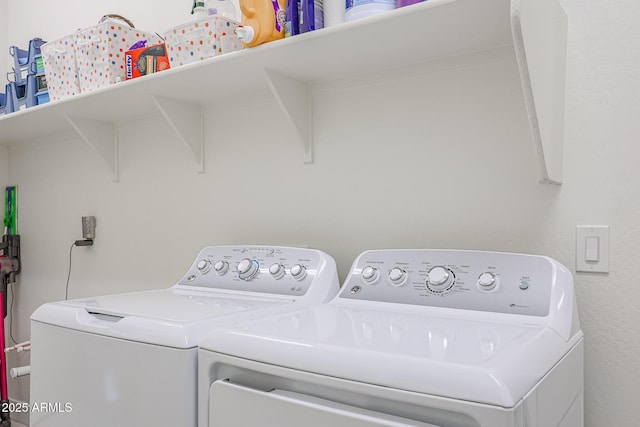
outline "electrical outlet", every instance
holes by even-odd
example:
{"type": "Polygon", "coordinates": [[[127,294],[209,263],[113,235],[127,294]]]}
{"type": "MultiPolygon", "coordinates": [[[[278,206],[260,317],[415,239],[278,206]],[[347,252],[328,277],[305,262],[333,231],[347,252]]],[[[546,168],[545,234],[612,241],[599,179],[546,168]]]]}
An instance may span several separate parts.
{"type": "Polygon", "coordinates": [[[94,216],[82,216],[82,229],[83,239],[95,239],[95,235],[96,217],[94,216]]]}

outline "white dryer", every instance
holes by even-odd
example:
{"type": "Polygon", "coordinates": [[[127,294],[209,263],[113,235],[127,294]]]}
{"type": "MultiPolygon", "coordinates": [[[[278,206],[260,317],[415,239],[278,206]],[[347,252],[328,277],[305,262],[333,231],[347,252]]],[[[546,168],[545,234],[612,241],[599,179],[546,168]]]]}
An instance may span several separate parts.
{"type": "Polygon", "coordinates": [[[547,257],[530,255],[469,251],[435,250],[384,250],[364,252],[356,259],[339,295],[328,303],[216,329],[201,344],[199,352],[199,427],[251,427],[262,425],[285,427],[348,427],[383,426],[480,427],[583,427],[583,336],[578,321],[572,275],[563,265],[547,257]]]}
{"type": "Polygon", "coordinates": [[[203,249],[180,282],[169,289],[79,299],[46,304],[37,309],[31,317],[32,350],[31,355],[31,427],[142,426],[195,426],[197,422],[197,347],[202,337],[214,327],[283,311],[295,306],[325,302],[335,296],[339,289],[335,261],[328,255],[318,250],[265,246],[214,246],[203,249]]]}

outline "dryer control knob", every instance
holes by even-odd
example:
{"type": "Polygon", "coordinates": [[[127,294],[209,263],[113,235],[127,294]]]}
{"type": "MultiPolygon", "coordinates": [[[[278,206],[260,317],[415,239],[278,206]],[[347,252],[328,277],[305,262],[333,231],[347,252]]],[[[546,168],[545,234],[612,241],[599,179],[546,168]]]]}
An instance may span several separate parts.
{"type": "Polygon", "coordinates": [[[377,282],[379,277],[379,270],[376,268],[371,266],[367,266],[362,269],[361,275],[361,279],[363,283],[368,284],[373,284],[377,282]]]}
{"type": "Polygon", "coordinates": [[[285,274],[285,269],[283,265],[279,263],[273,263],[269,268],[269,272],[274,279],[278,279],[282,278],[285,274]]]}
{"type": "Polygon", "coordinates": [[[299,281],[302,280],[306,277],[307,272],[305,267],[299,264],[296,264],[291,267],[290,271],[291,275],[294,279],[299,281]]]}
{"type": "Polygon", "coordinates": [[[198,271],[202,274],[205,274],[209,272],[212,266],[211,261],[207,260],[201,260],[197,263],[197,267],[198,271]]]}
{"type": "Polygon", "coordinates": [[[497,277],[493,273],[489,272],[483,272],[478,278],[478,284],[480,289],[488,291],[493,289],[497,286],[498,282],[497,277]]]}
{"type": "Polygon", "coordinates": [[[218,260],[213,266],[216,273],[221,276],[227,273],[229,266],[228,262],[222,260],[218,260]]]}
{"type": "Polygon", "coordinates": [[[407,276],[405,271],[399,267],[393,267],[389,272],[388,278],[389,282],[392,286],[397,286],[395,287],[402,286],[406,282],[407,276]]]}
{"type": "Polygon", "coordinates": [[[450,270],[443,266],[435,266],[428,271],[427,276],[427,286],[433,291],[438,292],[442,292],[448,290],[453,284],[453,274],[450,270]]]}
{"type": "Polygon", "coordinates": [[[237,268],[238,268],[239,278],[246,281],[250,280],[255,277],[259,270],[259,265],[257,261],[248,258],[244,258],[246,259],[241,260],[237,268]]]}

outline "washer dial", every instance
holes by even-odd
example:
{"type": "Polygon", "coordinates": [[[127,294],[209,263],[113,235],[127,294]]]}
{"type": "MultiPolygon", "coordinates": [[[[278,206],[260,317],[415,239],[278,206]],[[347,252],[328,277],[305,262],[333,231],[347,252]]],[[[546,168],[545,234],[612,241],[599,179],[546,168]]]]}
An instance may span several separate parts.
{"type": "Polygon", "coordinates": [[[223,260],[220,260],[215,263],[213,267],[216,273],[221,276],[227,273],[229,266],[228,262],[227,262],[223,260]]]}
{"type": "Polygon", "coordinates": [[[443,266],[435,266],[430,269],[427,273],[427,286],[431,291],[440,293],[444,292],[448,290],[453,286],[454,282],[454,275],[452,271],[447,268],[443,266]]]}
{"type": "Polygon", "coordinates": [[[239,262],[238,267],[239,278],[246,281],[250,280],[255,277],[259,270],[259,266],[258,261],[246,258],[239,262]]]}
{"type": "Polygon", "coordinates": [[[285,268],[282,264],[278,263],[273,263],[269,268],[269,272],[274,279],[278,279],[282,278],[285,274],[285,268]]]}
{"type": "Polygon", "coordinates": [[[201,260],[197,263],[197,268],[198,270],[201,274],[205,274],[209,272],[212,266],[211,261],[207,260],[201,260]]]}
{"type": "Polygon", "coordinates": [[[300,264],[296,264],[291,267],[290,271],[291,275],[294,279],[299,281],[303,280],[306,276],[307,272],[305,267],[300,264]]]}

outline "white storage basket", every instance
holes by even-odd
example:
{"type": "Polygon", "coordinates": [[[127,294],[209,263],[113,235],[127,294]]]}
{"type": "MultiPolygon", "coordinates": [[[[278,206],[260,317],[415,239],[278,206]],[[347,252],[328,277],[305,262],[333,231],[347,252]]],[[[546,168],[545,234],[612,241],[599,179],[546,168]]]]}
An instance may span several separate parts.
{"type": "Polygon", "coordinates": [[[98,25],[77,31],[74,36],[80,88],[82,92],[86,92],[105,87],[125,79],[125,53],[133,44],[146,39],[148,47],[162,42],[161,38],[156,34],[135,29],[132,23],[119,15],[105,15],[101,20],[98,25]]]}
{"type": "Polygon", "coordinates": [[[81,93],[78,77],[78,71],[76,61],[74,35],[72,34],[53,41],[46,43],[41,46],[41,51],[50,100],[54,101],[62,99],[66,97],[81,93]]]}

